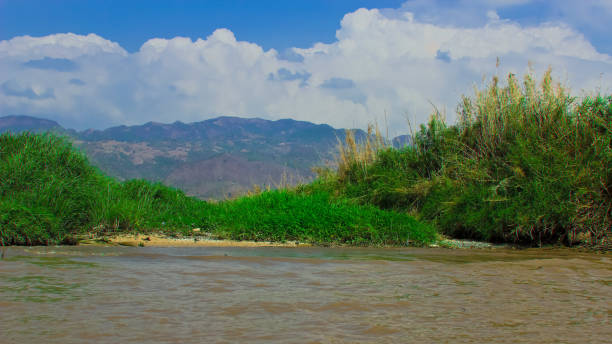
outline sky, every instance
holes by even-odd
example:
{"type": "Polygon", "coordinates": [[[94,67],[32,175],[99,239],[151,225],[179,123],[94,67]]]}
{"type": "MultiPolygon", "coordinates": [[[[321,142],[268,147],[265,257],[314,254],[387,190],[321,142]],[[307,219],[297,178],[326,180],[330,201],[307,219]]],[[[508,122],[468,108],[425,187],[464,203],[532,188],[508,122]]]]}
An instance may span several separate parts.
{"type": "Polygon", "coordinates": [[[291,118],[342,127],[364,127],[373,120],[389,128],[393,136],[408,131],[408,119],[413,125],[426,122],[434,107],[445,114],[449,123],[456,119],[455,108],[462,95],[469,95],[493,76],[511,73],[522,75],[531,70],[538,77],[550,66],[557,81],[571,88],[575,96],[612,92],[612,39],[607,26],[612,20],[612,0],[575,1],[513,0],[386,0],[198,1],[0,0],[0,116],[18,114],[50,118],[67,127],[82,129],[149,122],[199,121],[223,115],[272,119],[291,118]]]}

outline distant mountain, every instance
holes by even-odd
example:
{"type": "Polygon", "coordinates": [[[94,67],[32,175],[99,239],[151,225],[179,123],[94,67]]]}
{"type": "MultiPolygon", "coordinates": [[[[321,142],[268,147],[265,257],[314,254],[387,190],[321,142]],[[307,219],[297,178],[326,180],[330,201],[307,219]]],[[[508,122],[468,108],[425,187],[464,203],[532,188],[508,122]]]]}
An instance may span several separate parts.
{"type": "Polygon", "coordinates": [[[397,148],[402,148],[411,145],[412,141],[412,139],[410,135],[401,135],[392,139],[392,145],[397,148]]]}
{"type": "MultiPolygon", "coordinates": [[[[95,165],[108,174],[121,179],[143,178],[168,184],[183,189],[188,194],[204,198],[217,198],[231,197],[243,193],[255,185],[265,186],[311,180],[313,176],[312,167],[323,165],[334,158],[338,139],[344,140],[345,129],[335,129],[328,125],[286,119],[274,121],[255,118],[221,117],[200,122],[188,123],[177,122],[170,124],[151,122],[142,125],[113,127],[103,130],[88,130],[79,132],[65,129],[53,121],[25,116],[0,117],[0,131],[53,131],[70,135],[95,165]]],[[[365,138],[365,131],[356,130],[357,139],[365,138]]]]}
{"type": "Polygon", "coordinates": [[[35,132],[54,131],[52,130],[61,131],[65,130],[57,122],[50,120],[27,116],[7,116],[5,117],[0,117],[0,133],[9,131],[13,132],[30,131],[35,132]]]}
{"type": "Polygon", "coordinates": [[[104,130],[91,130],[85,131],[80,134],[82,138],[90,141],[113,140],[129,142],[156,141],[173,140],[183,142],[199,140],[210,140],[217,141],[250,139],[259,137],[276,138],[279,142],[288,139],[309,141],[334,134],[344,132],[344,130],[338,130],[326,125],[318,125],[308,122],[285,119],[273,121],[256,118],[220,117],[213,119],[187,124],[179,121],[169,124],[150,122],[143,125],[114,127],[104,130]]]}

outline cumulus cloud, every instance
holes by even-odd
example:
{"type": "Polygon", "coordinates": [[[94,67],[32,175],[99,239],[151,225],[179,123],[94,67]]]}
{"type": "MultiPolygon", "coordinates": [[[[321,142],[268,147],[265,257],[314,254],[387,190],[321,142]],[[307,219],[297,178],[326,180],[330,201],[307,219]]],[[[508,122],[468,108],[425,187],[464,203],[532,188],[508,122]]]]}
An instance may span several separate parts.
{"type": "Polygon", "coordinates": [[[14,97],[25,98],[32,100],[45,99],[54,97],[53,89],[40,88],[36,88],[29,86],[24,86],[20,85],[14,80],[3,82],[0,89],[5,95],[14,97]]]}
{"type": "MultiPolygon", "coordinates": [[[[338,127],[363,127],[372,120],[383,121],[386,113],[393,135],[403,133],[407,127],[404,114],[417,123],[426,122],[433,105],[446,110],[449,121],[454,119],[454,108],[461,94],[467,93],[486,76],[509,73],[524,74],[530,62],[538,73],[551,66],[558,77],[576,90],[598,88],[608,92],[612,86],[608,73],[612,72],[612,58],[596,50],[581,33],[564,24],[545,23],[534,26],[526,26],[500,18],[496,12],[473,12],[480,24],[442,23],[414,10],[423,1],[410,1],[403,8],[392,10],[361,9],[346,15],[341,22],[335,42],[328,44],[318,43],[308,48],[294,48],[280,53],[272,49],[265,52],[258,44],[238,40],[230,30],[218,29],[206,38],[194,40],[181,37],[170,39],[155,38],[145,42],[137,52],[128,53],[117,44],[96,35],[59,34],[42,37],[17,37],[0,43],[0,114],[54,114],[61,124],[82,128],[147,122],[199,121],[219,115],[256,116],[270,119],[291,118],[329,124],[338,127]],[[497,57],[501,60],[501,69],[496,69],[497,57]]],[[[495,1],[496,8],[521,2],[507,0],[505,4],[495,1]]]]}
{"type": "Polygon", "coordinates": [[[292,72],[285,68],[281,68],[274,74],[269,74],[269,80],[287,81],[298,80],[302,80],[301,86],[305,86],[307,81],[310,77],[310,73],[306,72],[292,72]]]}
{"type": "Polygon", "coordinates": [[[126,56],[127,52],[116,43],[107,40],[95,34],[90,34],[86,36],[68,33],[66,34],[55,34],[42,37],[21,36],[5,41],[0,41],[0,58],[26,61],[35,59],[52,58],[58,58],[71,59],[82,56],[89,56],[98,55],[104,53],[126,56]]]}
{"type": "Polygon", "coordinates": [[[438,50],[436,53],[436,59],[449,63],[451,62],[451,60],[449,52],[447,51],[438,50]]]}
{"type": "Polygon", "coordinates": [[[333,78],[324,81],[321,85],[321,87],[325,88],[336,89],[344,89],[351,88],[355,87],[355,83],[351,80],[349,79],[333,77],[333,78]]]}
{"type": "Polygon", "coordinates": [[[87,84],[83,81],[77,78],[73,78],[69,80],[69,83],[73,85],[82,86],[86,85],[87,84]]]}
{"type": "MultiPolygon", "coordinates": [[[[443,26],[480,27],[490,21],[505,18],[512,18],[524,25],[534,25],[534,23],[552,23],[556,25],[567,25],[585,34],[592,39],[597,41],[598,45],[602,51],[608,54],[612,53],[612,39],[609,34],[609,23],[612,16],[612,2],[608,0],[588,0],[584,1],[566,0],[466,0],[449,1],[445,0],[408,0],[402,5],[401,12],[408,11],[414,13],[417,20],[443,26]]],[[[386,10],[392,14],[398,12],[394,10],[386,10]]]]}
{"type": "Polygon", "coordinates": [[[70,60],[62,58],[58,59],[46,57],[45,58],[36,60],[31,60],[23,64],[23,66],[31,68],[41,69],[48,70],[53,70],[61,72],[65,72],[74,71],[78,68],[77,64],[70,60]]]}

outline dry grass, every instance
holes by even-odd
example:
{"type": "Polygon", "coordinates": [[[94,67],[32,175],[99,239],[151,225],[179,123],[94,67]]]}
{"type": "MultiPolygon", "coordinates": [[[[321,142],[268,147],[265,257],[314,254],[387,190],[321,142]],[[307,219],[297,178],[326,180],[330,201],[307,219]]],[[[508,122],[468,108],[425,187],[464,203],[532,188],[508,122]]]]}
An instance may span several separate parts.
{"type": "Polygon", "coordinates": [[[580,118],[574,123],[575,118],[569,115],[574,99],[569,96],[569,90],[558,83],[553,82],[550,68],[545,73],[539,85],[531,74],[525,75],[522,87],[514,74],[509,74],[507,78],[507,84],[504,88],[499,85],[499,79],[494,77],[492,83],[482,90],[476,89],[473,97],[463,97],[458,109],[459,117],[459,126],[462,130],[462,136],[474,136],[476,152],[481,158],[488,158],[496,155],[508,138],[524,136],[526,133],[542,143],[552,138],[565,140],[576,135],[580,124],[580,118]]]}
{"type": "Polygon", "coordinates": [[[367,134],[363,142],[358,143],[353,130],[346,130],[344,143],[338,138],[338,154],[336,160],[338,177],[342,180],[346,178],[348,172],[356,168],[366,171],[369,164],[376,160],[378,152],[391,146],[388,141],[381,133],[378,124],[368,124],[367,134]]]}

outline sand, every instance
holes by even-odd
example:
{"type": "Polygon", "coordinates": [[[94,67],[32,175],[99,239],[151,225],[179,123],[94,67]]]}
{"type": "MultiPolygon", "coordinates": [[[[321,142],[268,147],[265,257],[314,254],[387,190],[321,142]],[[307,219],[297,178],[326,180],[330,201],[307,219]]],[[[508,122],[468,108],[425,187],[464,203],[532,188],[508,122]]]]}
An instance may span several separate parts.
{"type": "Polygon", "coordinates": [[[129,246],[160,247],[303,247],[312,246],[306,243],[288,242],[246,241],[223,240],[195,237],[182,238],[170,237],[157,234],[144,235],[138,234],[136,235],[119,235],[104,238],[108,243],[113,244],[129,246]]]}

